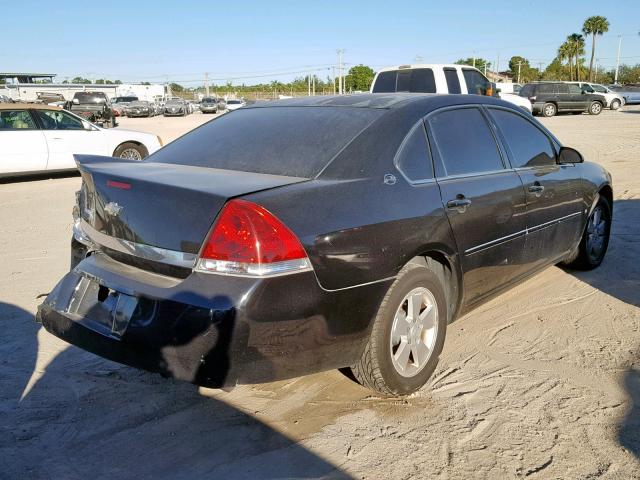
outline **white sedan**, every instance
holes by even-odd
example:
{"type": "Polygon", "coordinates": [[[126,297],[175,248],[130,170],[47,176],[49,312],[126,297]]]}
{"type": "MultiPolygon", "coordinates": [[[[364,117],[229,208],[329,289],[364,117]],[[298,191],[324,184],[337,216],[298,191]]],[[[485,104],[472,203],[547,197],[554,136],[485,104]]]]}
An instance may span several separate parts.
{"type": "Polygon", "coordinates": [[[226,108],[229,112],[230,111],[236,110],[245,106],[246,106],[246,102],[243,100],[227,100],[226,103],[226,108]]]}
{"type": "Polygon", "coordinates": [[[146,133],[119,129],[103,129],[59,107],[35,104],[0,104],[0,177],[32,173],[68,170],[77,168],[73,154],[88,154],[119,157],[140,160],[162,147],[162,140],[158,136],[146,133]]]}

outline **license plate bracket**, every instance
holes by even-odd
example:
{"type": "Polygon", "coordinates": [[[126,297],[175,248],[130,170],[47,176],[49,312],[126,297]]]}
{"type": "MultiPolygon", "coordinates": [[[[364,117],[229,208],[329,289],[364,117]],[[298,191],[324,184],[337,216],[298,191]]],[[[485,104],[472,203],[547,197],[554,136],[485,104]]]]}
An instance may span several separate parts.
{"type": "Polygon", "coordinates": [[[80,323],[100,333],[120,339],[126,331],[132,316],[137,308],[138,302],[137,298],[117,291],[101,285],[95,280],[82,276],[78,282],[70,298],[66,312],[80,323]]]}

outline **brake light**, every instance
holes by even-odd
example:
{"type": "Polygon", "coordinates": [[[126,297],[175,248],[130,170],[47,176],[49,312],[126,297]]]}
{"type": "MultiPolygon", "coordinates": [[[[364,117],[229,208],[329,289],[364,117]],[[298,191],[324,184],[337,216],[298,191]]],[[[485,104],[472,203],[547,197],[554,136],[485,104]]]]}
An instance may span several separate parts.
{"type": "Polygon", "coordinates": [[[195,269],[204,272],[259,277],[276,275],[311,270],[311,265],[306,253],[297,237],[276,217],[262,206],[243,200],[231,200],[223,208],[206,241],[195,269]]]}

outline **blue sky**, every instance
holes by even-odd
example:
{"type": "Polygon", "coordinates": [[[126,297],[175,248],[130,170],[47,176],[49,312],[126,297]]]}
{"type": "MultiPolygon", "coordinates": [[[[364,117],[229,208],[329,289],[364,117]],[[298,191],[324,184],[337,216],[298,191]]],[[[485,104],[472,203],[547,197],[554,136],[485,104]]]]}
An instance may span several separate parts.
{"type": "Polygon", "coordinates": [[[202,2],[187,0],[172,2],[141,0],[94,2],[69,0],[62,2],[23,0],[19,2],[2,2],[4,47],[0,50],[0,71],[39,71],[59,74],[58,80],[78,75],[135,81],[175,81],[189,85],[201,83],[204,72],[208,72],[213,83],[253,83],[275,79],[288,80],[310,70],[325,78],[336,61],[336,48],[345,49],[344,60],[347,64],[367,64],[375,69],[387,65],[411,62],[420,56],[425,63],[450,62],[477,54],[495,63],[499,55],[501,68],[505,70],[509,57],[518,54],[530,59],[533,66],[541,62],[545,65],[553,59],[558,46],[569,33],[580,32],[584,19],[591,15],[605,15],[611,24],[609,33],[598,39],[596,55],[605,67],[614,67],[619,33],[623,35],[622,63],[640,64],[640,0],[593,1],[525,0],[471,2],[395,1],[329,1],[313,3],[276,1],[202,2]]]}

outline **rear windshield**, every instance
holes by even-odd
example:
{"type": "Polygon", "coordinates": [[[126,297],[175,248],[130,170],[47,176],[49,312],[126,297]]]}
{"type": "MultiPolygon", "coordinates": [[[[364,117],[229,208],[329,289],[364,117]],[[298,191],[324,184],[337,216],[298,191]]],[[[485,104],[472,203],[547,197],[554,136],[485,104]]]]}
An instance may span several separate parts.
{"type": "Polygon", "coordinates": [[[386,110],[378,109],[339,107],[265,107],[240,109],[211,121],[171,143],[149,157],[149,161],[157,162],[307,178],[316,177],[336,154],[366,127],[383,114],[386,110]]]}
{"type": "Polygon", "coordinates": [[[428,68],[418,68],[395,71],[380,72],[372,88],[372,93],[387,93],[400,92],[423,93],[436,93],[436,88],[434,75],[432,70],[428,68]]]}
{"type": "Polygon", "coordinates": [[[80,103],[102,103],[106,102],[106,97],[104,94],[96,93],[76,93],[73,98],[77,99],[80,103]]]}

